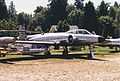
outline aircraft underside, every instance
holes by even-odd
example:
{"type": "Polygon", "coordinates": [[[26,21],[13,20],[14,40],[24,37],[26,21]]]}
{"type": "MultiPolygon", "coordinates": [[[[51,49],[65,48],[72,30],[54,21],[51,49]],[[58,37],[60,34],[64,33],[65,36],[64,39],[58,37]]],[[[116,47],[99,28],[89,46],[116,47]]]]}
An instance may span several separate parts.
{"type": "MultiPolygon", "coordinates": [[[[69,44],[65,43],[67,44],[55,45],[54,46],[55,51],[57,49],[58,50],[61,45],[63,48],[63,52],[61,53],[65,56],[69,54],[69,52],[68,47],[71,46],[78,46],[87,45],[85,44],[78,44],[80,45],[76,44],[69,44]]],[[[87,55],[88,59],[93,59],[94,55],[94,50],[93,46],[95,45],[91,44],[93,45],[89,44],[90,45],[87,44],[88,47],[89,45],[90,54],[87,55]]],[[[44,53],[46,57],[50,57],[51,56],[50,47],[51,46],[46,46],[45,52],[44,53]]]]}

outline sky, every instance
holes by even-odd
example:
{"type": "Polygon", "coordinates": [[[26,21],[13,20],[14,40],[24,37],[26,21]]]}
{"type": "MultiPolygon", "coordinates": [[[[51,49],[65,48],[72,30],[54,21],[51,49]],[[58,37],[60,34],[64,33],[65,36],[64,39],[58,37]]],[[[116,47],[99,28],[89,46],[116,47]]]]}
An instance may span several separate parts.
{"type": "MultiPolygon", "coordinates": [[[[48,3],[48,0],[5,0],[7,5],[8,6],[9,6],[11,1],[13,1],[13,5],[14,4],[17,11],[17,13],[24,12],[29,14],[33,14],[35,9],[36,9],[36,7],[41,5],[42,6],[46,7],[48,3]]],[[[100,6],[100,4],[102,0],[85,0],[84,3],[85,3],[89,1],[93,2],[95,7],[97,7],[99,4],[100,6]]],[[[111,5],[113,5],[115,1],[119,3],[120,3],[120,0],[103,0],[107,3],[111,3],[111,5]]],[[[74,0],[68,0],[69,5],[70,4],[74,4],[74,0]]]]}

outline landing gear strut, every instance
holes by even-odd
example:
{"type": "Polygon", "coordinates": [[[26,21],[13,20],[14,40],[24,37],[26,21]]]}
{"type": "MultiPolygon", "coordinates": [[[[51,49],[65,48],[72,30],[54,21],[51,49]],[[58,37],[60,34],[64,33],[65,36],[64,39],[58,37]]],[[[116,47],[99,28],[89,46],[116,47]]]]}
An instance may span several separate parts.
{"type": "Polygon", "coordinates": [[[6,55],[7,54],[1,53],[0,52],[0,57],[5,57],[6,55]]]}
{"type": "Polygon", "coordinates": [[[50,52],[49,48],[46,48],[46,52],[45,50],[44,54],[46,57],[50,57],[51,56],[51,52],[50,52]]]}
{"type": "Polygon", "coordinates": [[[88,59],[93,59],[94,57],[94,50],[93,45],[90,45],[89,48],[90,50],[90,54],[87,55],[88,59]]]}
{"type": "Polygon", "coordinates": [[[63,51],[63,55],[68,55],[68,49],[66,45],[63,49],[65,49],[63,51]]]}

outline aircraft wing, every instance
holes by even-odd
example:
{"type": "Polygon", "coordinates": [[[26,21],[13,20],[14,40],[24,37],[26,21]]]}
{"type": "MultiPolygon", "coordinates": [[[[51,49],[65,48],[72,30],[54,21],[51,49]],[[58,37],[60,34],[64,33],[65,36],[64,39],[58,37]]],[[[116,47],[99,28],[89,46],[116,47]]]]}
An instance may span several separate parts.
{"type": "Polygon", "coordinates": [[[55,45],[61,43],[59,42],[46,41],[24,41],[19,40],[15,41],[15,43],[26,44],[40,44],[51,45],[55,45]]]}
{"type": "Polygon", "coordinates": [[[104,46],[120,46],[120,39],[106,39],[105,42],[99,44],[99,45],[104,46]]]}

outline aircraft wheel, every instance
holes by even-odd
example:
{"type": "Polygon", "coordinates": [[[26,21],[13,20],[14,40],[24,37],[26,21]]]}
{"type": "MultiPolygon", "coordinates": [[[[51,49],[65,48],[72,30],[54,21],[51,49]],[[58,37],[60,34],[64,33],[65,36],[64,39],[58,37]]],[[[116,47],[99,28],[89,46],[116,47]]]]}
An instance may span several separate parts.
{"type": "Polygon", "coordinates": [[[50,51],[45,51],[44,54],[46,57],[50,57],[51,55],[50,51]]]}
{"type": "Polygon", "coordinates": [[[89,59],[93,59],[93,58],[92,54],[88,54],[87,57],[89,59]]]}
{"type": "Polygon", "coordinates": [[[1,55],[4,57],[7,55],[5,54],[1,55]]]}
{"type": "Polygon", "coordinates": [[[2,57],[2,54],[0,54],[0,57],[2,57]]]}
{"type": "Polygon", "coordinates": [[[68,55],[68,51],[63,51],[63,55],[68,55]]]}

